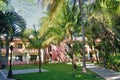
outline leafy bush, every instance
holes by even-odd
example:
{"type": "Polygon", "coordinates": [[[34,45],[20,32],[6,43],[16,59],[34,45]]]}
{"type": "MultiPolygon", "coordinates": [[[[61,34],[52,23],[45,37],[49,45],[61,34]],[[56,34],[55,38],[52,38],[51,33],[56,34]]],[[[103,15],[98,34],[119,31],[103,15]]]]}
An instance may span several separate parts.
{"type": "Polygon", "coordinates": [[[110,68],[116,71],[120,71],[120,53],[119,53],[115,55],[114,54],[110,54],[108,61],[108,65],[107,63],[108,68],[110,68]]]}

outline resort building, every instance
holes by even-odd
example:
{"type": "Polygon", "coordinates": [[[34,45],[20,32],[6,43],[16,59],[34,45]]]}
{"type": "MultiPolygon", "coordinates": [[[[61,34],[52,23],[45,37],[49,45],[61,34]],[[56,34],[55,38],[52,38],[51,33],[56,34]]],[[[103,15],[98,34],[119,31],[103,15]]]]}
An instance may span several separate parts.
{"type": "MultiPolygon", "coordinates": [[[[12,54],[13,54],[12,59],[12,63],[13,65],[20,64],[29,64],[36,63],[39,61],[38,50],[36,49],[32,49],[24,47],[29,45],[29,42],[26,41],[27,45],[24,44],[22,40],[18,38],[14,38],[14,40],[9,44],[12,45],[14,48],[12,54]]],[[[41,49],[41,55],[40,53],[41,59],[42,63],[43,62],[47,61],[45,62],[63,62],[70,61],[70,59],[66,51],[66,42],[70,40],[65,39],[67,40],[62,40],[64,41],[60,42],[59,46],[52,45],[52,44],[47,47],[43,49],[41,49]]],[[[94,52],[94,48],[95,47],[91,48],[87,45],[85,46],[86,50],[85,49],[86,53],[86,60],[91,60],[91,58],[95,57],[94,58],[94,59],[96,58],[95,54],[92,54],[93,57],[91,57],[91,54],[90,54],[93,50],[94,52]]],[[[4,37],[3,39],[2,37],[3,45],[1,45],[1,49],[0,50],[1,56],[5,56],[6,52],[6,49],[4,37]]],[[[9,55],[8,60],[9,60],[11,59],[10,58],[11,51],[9,49],[9,55]]],[[[97,53],[96,53],[99,58],[99,53],[97,50],[97,53]]],[[[9,64],[9,62],[10,61],[8,61],[8,66],[9,64]]]]}
{"type": "MultiPolygon", "coordinates": [[[[26,48],[25,45],[21,39],[17,38],[16,38],[9,44],[12,45],[14,48],[12,54],[12,61],[13,65],[16,64],[28,64],[35,63],[39,61],[38,52],[38,51],[39,50],[35,49],[26,48]]],[[[43,49],[41,49],[41,56],[40,54],[41,58],[41,60],[43,63],[46,58],[46,61],[59,61],[63,62],[66,61],[66,57],[64,56],[66,56],[65,51],[63,45],[64,47],[63,43],[59,44],[62,46],[62,50],[60,46],[57,47],[53,45],[51,45],[47,48],[43,49]]],[[[4,57],[6,53],[6,49],[4,37],[3,39],[2,37],[3,45],[1,45],[1,50],[0,48],[1,53],[1,57],[2,56],[4,57]]],[[[9,54],[8,61],[9,59],[10,61],[10,56],[11,52],[9,49],[9,54]]],[[[28,44],[29,46],[29,42],[27,42],[28,44]]],[[[8,62],[9,65],[9,61],[8,62]]]]}

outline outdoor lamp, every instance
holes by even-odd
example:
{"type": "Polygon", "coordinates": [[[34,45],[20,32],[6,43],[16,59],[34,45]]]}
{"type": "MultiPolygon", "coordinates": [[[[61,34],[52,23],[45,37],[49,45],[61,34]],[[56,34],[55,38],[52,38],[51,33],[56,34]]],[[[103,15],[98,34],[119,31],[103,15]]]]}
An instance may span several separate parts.
{"type": "Polygon", "coordinates": [[[11,78],[12,76],[12,55],[13,49],[14,47],[12,45],[9,47],[11,52],[10,57],[10,68],[8,74],[8,78],[11,78]]]}

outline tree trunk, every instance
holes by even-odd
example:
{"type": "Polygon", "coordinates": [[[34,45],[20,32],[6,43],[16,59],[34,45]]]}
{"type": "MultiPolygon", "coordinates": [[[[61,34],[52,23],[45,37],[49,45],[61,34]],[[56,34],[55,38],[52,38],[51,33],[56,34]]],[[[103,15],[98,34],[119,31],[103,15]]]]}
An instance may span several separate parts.
{"type": "Polygon", "coordinates": [[[4,65],[5,63],[5,68],[7,66],[9,54],[9,40],[7,36],[5,37],[6,41],[6,49],[5,60],[4,65]]]}
{"type": "Polygon", "coordinates": [[[39,59],[39,73],[41,73],[41,65],[42,67],[41,58],[41,54],[40,50],[42,49],[38,49],[38,53],[39,59]]]}
{"type": "Polygon", "coordinates": [[[99,60],[98,53],[95,49],[94,52],[94,53],[96,57],[97,64],[99,64],[99,60]]]}
{"type": "Polygon", "coordinates": [[[74,59],[74,58],[73,56],[72,60],[73,72],[73,76],[75,76],[76,75],[77,67],[76,63],[74,59]]]}
{"type": "Polygon", "coordinates": [[[82,7],[83,3],[82,5],[83,1],[84,0],[78,0],[79,2],[79,7],[81,15],[80,14],[81,18],[82,30],[82,39],[83,51],[83,73],[84,73],[88,72],[86,70],[86,63],[85,50],[85,37],[84,24],[84,19],[83,15],[84,17],[83,12],[83,5],[82,7]]]}
{"type": "Polygon", "coordinates": [[[44,48],[44,60],[45,66],[47,64],[46,57],[46,48],[44,48]]]}

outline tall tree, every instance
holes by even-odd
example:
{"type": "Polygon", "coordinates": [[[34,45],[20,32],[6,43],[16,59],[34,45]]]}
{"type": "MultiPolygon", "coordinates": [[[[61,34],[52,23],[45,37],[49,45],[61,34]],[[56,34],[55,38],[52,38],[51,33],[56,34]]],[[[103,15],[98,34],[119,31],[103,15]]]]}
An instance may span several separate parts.
{"type": "Polygon", "coordinates": [[[35,27],[34,25],[34,29],[31,36],[33,36],[29,38],[29,43],[30,41],[29,46],[30,47],[33,49],[37,49],[38,50],[39,62],[39,73],[41,73],[41,68],[42,64],[41,57],[41,49],[44,47],[42,46],[44,39],[45,41],[45,37],[43,36],[41,36],[40,38],[39,33],[35,28],[35,27]]]}
{"type": "Polygon", "coordinates": [[[23,32],[26,27],[26,24],[23,18],[15,12],[13,11],[5,11],[5,12],[4,14],[1,10],[1,14],[0,17],[3,17],[1,18],[0,19],[0,23],[1,21],[0,25],[0,29],[1,29],[0,33],[3,34],[5,34],[6,48],[6,54],[5,55],[6,59],[5,64],[7,64],[8,60],[9,50],[9,46],[10,42],[15,38],[13,37],[18,37],[22,35],[23,32]]]}
{"type": "MultiPolygon", "coordinates": [[[[72,44],[71,41],[72,43],[74,32],[76,31],[80,33],[80,27],[76,27],[79,26],[78,23],[78,17],[80,13],[79,12],[78,8],[76,4],[76,2],[75,0],[72,4],[70,0],[65,0],[67,1],[61,0],[56,0],[54,3],[54,0],[52,0],[52,1],[49,6],[51,6],[48,9],[48,15],[49,17],[43,19],[46,20],[42,23],[42,27],[40,28],[40,32],[42,29],[42,31],[46,31],[46,39],[48,39],[44,42],[51,44],[52,42],[52,44],[59,43],[55,45],[57,45],[66,38],[68,38],[70,41],[70,45],[72,44]],[[43,27],[47,29],[45,29],[43,30],[43,27]]],[[[70,53],[72,61],[73,66],[75,63],[73,56],[73,52],[74,54],[72,47],[71,49],[72,51],[70,53]]],[[[43,35],[43,32],[42,33],[43,35]]],[[[74,67],[73,68],[74,70],[74,67]]]]}
{"type": "Polygon", "coordinates": [[[82,31],[82,39],[83,51],[83,73],[84,73],[88,72],[86,70],[86,63],[85,50],[85,32],[84,28],[85,30],[84,25],[84,13],[83,4],[83,0],[79,0],[79,4],[81,15],[81,19],[82,31]]]}

